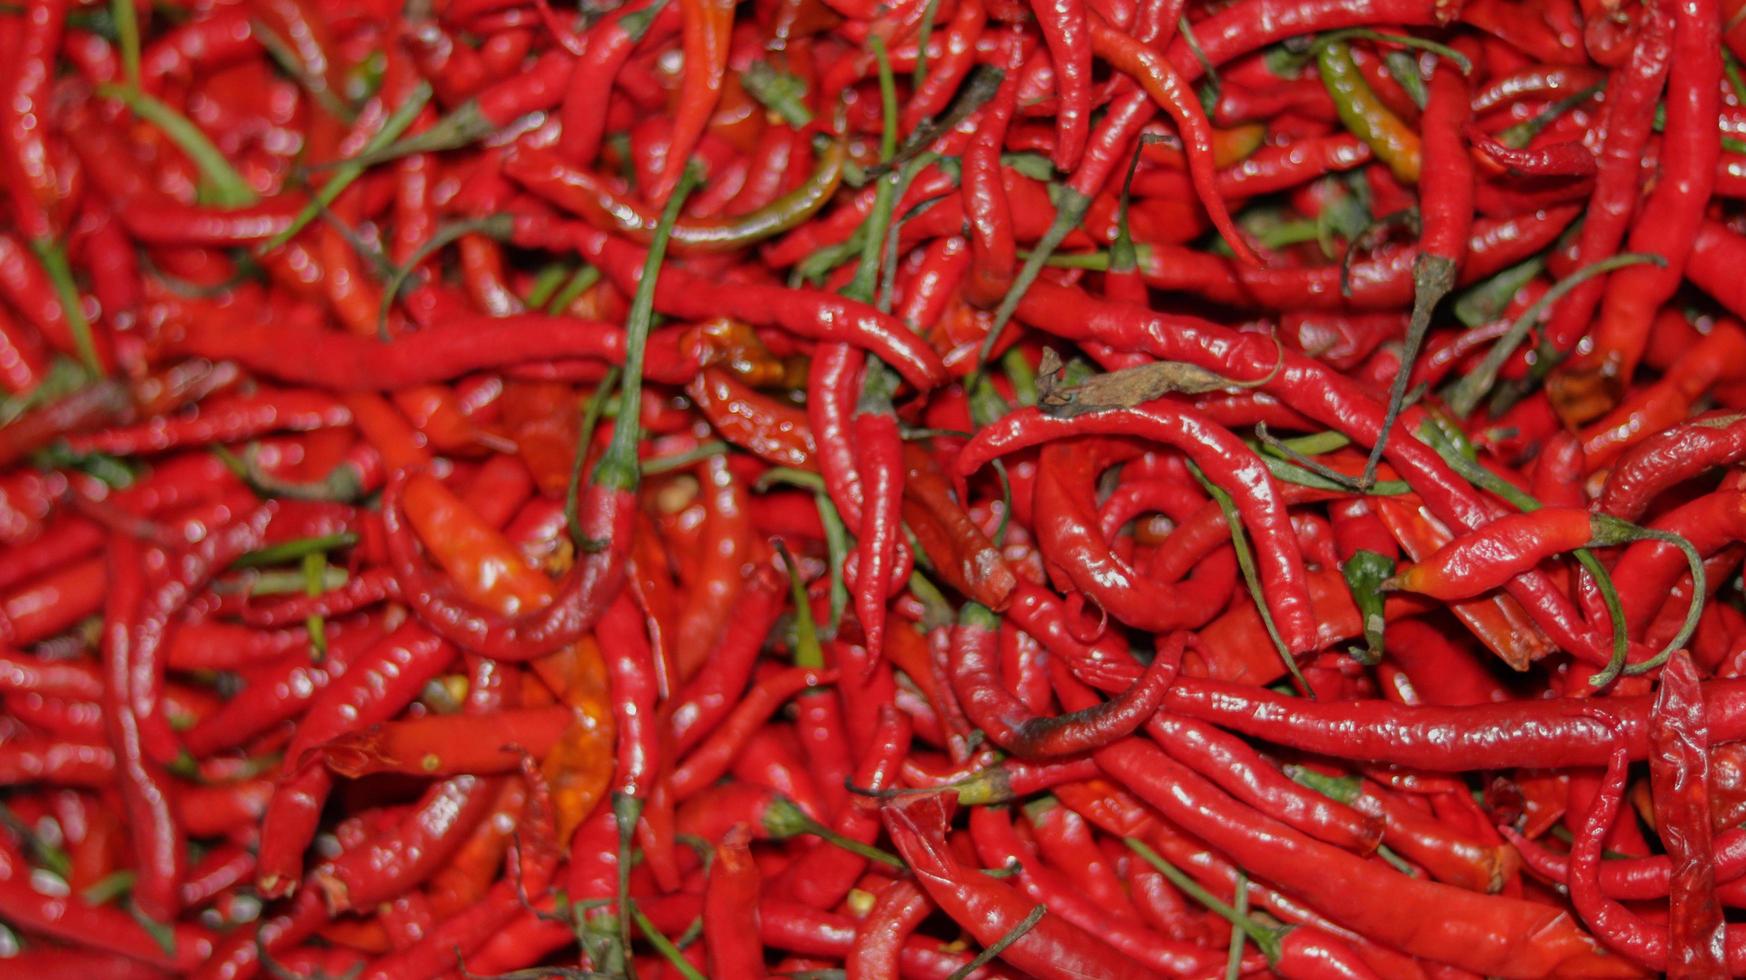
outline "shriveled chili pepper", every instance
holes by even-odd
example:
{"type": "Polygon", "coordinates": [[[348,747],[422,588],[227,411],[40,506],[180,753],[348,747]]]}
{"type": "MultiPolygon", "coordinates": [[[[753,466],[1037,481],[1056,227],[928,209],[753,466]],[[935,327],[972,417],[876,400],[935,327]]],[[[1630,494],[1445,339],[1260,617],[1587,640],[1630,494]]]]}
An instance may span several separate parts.
{"type": "Polygon", "coordinates": [[[991,613],[976,604],[966,604],[953,638],[952,685],[968,716],[999,746],[1023,758],[1043,758],[1081,753],[1129,735],[1155,713],[1178,668],[1183,648],[1182,636],[1176,633],[1160,647],[1144,677],[1130,690],[1086,713],[1049,718],[1036,717],[1002,688],[996,678],[994,658],[995,624],[991,613]]]}
{"type": "Polygon", "coordinates": [[[1662,673],[1656,701],[1651,714],[1651,785],[1657,832],[1667,849],[1672,869],[1670,885],[1669,952],[1670,968],[1678,972],[1720,972],[1724,969],[1726,933],[1714,884],[1706,727],[1698,672],[1688,656],[1676,653],[1662,673]]]}

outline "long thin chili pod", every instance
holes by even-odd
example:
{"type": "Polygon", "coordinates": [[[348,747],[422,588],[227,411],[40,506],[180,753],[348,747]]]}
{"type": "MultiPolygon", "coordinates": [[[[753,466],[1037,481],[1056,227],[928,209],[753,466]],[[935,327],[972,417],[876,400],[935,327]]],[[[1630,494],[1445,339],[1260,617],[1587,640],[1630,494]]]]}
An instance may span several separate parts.
{"type": "Polygon", "coordinates": [[[1396,377],[1391,386],[1381,432],[1366,462],[1361,484],[1369,484],[1380,461],[1403,402],[1410,378],[1435,308],[1456,283],[1458,269],[1466,251],[1472,216],[1474,169],[1462,133],[1470,114],[1468,87],[1455,62],[1440,59],[1430,79],[1425,111],[1421,119],[1422,172],[1420,176],[1420,251],[1414,262],[1414,294],[1412,311],[1396,377]]]}
{"type": "MultiPolygon", "coordinates": [[[[995,944],[1032,910],[1032,903],[1011,887],[961,867],[945,846],[944,833],[947,813],[938,797],[922,797],[886,805],[881,811],[888,831],[918,882],[936,904],[985,945],[995,944]]],[[[1045,916],[1027,932],[1005,946],[1000,955],[1013,966],[1039,977],[1060,978],[1093,975],[1103,977],[1148,977],[1153,973],[1105,944],[1101,940],[1055,917],[1045,916]]]]}
{"type": "Polygon", "coordinates": [[[675,116],[667,156],[648,193],[649,200],[658,205],[664,204],[678,186],[686,167],[690,166],[691,152],[721,97],[728,57],[734,10],[733,0],[679,0],[682,22],[681,36],[684,55],[684,70],[679,93],[679,109],[675,116]]]}
{"type": "Polygon", "coordinates": [[[399,498],[405,481],[400,475],[390,482],[384,508],[390,555],[405,594],[425,622],[455,643],[502,658],[530,659],[575,640],[597,620],[622,583],[632,524],[635,493],[640,477],[637,451],[644,356],[653,310],[653,297],[667,238],[688,189],[687,180],[669,202],[645,262],[643,274],[627,320],[626,365],[620,396],[621,414],[605,453],[596,464],[581,507],[584,555],[562,583],[552,603],[540,611],[513,620],[480,610],[455,594],[454,586],[435,580],[416,553],[401,522],[399,498]]]}
{"type": "Polygon", "coordinates": [[[1177,124],[1197,195],[1214,225],[1239,259],[1248,264],[1258,266],[1262,263],[1230,216],[1215,184],[1215,168],[1211,154],[1211,131],[1203,110],[1194,99],[1187,83],[1166,59],[1112,27],[1100,18],[1092,18],[1091,39],[1098,54],[1135,79],[1177,124]]]}
{"type": "Polygon", "coordinates": [[[1345,127],[1371,147],[1379,160],[1387,165],[1396,178],[1405,183],[1415,183],[1419,180],[1422,163],[1422,148],[1419,136],[1379,101],[1354,62],[1348,44],[1342,40],[1319,43],[1316,54],[1317,66],[1345,127]]]}
{"type": "Polygon", "coordinates": [[[1671,867],[1669,934],[1671,972],[1689,975],[1722,973],[1726,967],[1726,934],[1721,907],[1715,891],[1714,856],[1711,834],[1708,741],[1699,676],[1690,657],[1677,652],[1660,675],[1660,684],[1651,714],[1651,791],[1658,834],[1667,850],[1671,867]]]}

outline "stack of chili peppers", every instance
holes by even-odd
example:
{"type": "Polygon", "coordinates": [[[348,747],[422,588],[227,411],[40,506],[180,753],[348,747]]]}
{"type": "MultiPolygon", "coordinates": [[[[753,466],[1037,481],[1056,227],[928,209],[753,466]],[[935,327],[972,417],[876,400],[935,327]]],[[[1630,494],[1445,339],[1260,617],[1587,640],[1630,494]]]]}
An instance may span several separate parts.
{"type": "Polygon", "coordinates": [[[1717,976],[1745,971],[1746,687],[1746,159],[1746,7],[1738,0],[748,0],[357,0],[27,1],[0,9],[0,774],[0,973],[19,976],[1234,977],[1717,976]]]}

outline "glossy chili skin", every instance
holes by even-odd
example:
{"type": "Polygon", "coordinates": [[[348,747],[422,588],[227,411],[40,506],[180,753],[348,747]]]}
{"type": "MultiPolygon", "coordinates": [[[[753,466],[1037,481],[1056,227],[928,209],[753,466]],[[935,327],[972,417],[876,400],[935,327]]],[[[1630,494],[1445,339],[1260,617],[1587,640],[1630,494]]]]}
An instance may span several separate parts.
{"type": "MultiPolygon", "coordinates": [[[[1079,291],[1037,283],[1020,306],[1020,317],[1042,328],[1076,338],[1090,336],[1118,346],[1145,350],[1163,359],[1181,359],[1218,371],[1233,372],[1232,358],[1246,352],[1243,364],[1256,377],[1266,377],[1279,361],[1273,345],[1252,344],[1240,336],[1191,317],[1146,314],[1096,300],[1079,291]]],[[[1286,352],[1283,367],[1263,386],[1293,407],[1328,424],[1354,431],[1361,443],[1374,443],[1385,409],[1338,374],[1286,352]]],[[[1414,440],[1390,440],[1387,458],[1439,518],[1475,528],[1491,521],[1492,513],[1428,448],[1414,440]]],[[[1595,657],[1605,659],[1596,639],[1572,627],[1578,619],[1569,604],[1539,572],[1529,572],[1514,578],[1506,588],[1523,599],[1535,622],[1568,650],[1592,650],[1595,657]]],[[[1418,424],[1413,410],[1403,416],[1408,425],[1418,424]]]]}
{"type": "MultiPolygon", "coordinates": [[[[924,798],[884,807],[881,812],[889,835],[911,868],[916,880],[938,906],[986,946],[1009,932],[1031,911],[1031,903],[1012,887],[963,868],[946,849],[942,830],[947,814],[938,798],[924,798]]],[[[1091,975],[1114,977],[1141,977],[1153,975],[1144,966],[1121,954],[1091,934],[1051,916],[1044,916],[1034,927],[1008,946],[1001,956],[1015,967],[1043,978],[1091,975]]]]}
{"type": "Polygon", "coordinates": [[[1416,562],[1395,576],[1397,587],[1446,599],[1467,598],[1504,583],[1512,574],[1532,566],[1547,556],[1580,547],[1596,536],[1588,511],[1578,508],[1546,508],[1532,513],[1507,516],[1451,542],[1423,561],[1416,562]]]}
{"type": "MultiPolygon", "coordinates": [[[[832,845],[820,845],[804,853],[775,880],[774,892],[813,907],[830,908],[840,902],[868,866],[866,857],[832,845]]],[[[913,727],[908,716],[889,704],[880,707],[871,745],[860,760],[852,776],[853,786],[876,792],[893,788],[899,780],[900,763],[910,749],[913,727]]],[[[852,799],[838,815],[832,829],[850,840],[870,843],[877,837],[880,825],[877,810],[871,800],[852,799]]]]}
{"type": "MultiPolygon", "coordinates": [[[[1045,446],[1039,458],[1039,474],[1033,494],[1040,548],[1050,569],[1059,569],[1099,607],[1124,622],[1154,631],[1202,626],[1227,594],[1233,578],[1216,574],[1219,568],[1234,572],[1234,565],[1211,558],[1186,581],[1154,564],[1147,576],[1116,554],[1104,542],[1109,530],[1097,527],[1092,517],[1097,480],[1104,465],[1134,452],[1134,447],[1101,445],[1094,442],[1045,446]]],[[[1228,529],[1221,510],[1218,521],[1228,529]]]]}
{"type": "Polygon", "coordinates": [[[489,810],[498,788],[492,780],[476,776],[461,776],[434,784],[414,811],[395,830],[353,850],[316,872],[314,879],[332,913],[355,908],[369,908],[405,892],[433,874],[462,842],[471,829],[489,810]]]}
{"type": "Polygon", "coordinates": [[[1363,78],[1347,46],[1336,42],[1321,47],[1317,55],[1317,65],[1342,121],[1347,129],[1364,141],[1403,183],[1417,183],[1421,170],[1422,148],[1419,136],[1383,104],[1363,78]]]}
{"type": "Polygon", "coordinates": [[[733,618],[726,625],[704,665],[677,694],[667,708],[669,733],[675,752],[683,755],[714,731],[734,709],[738,699],[750,680],[766,635],[783,611],[786,587],[768,567],[761,568],[739,599],[733,618]]]}
{"type": "Polygon", "coordinates": [[[704,895],[704,931],[709,950],[709,961],[712,972],[722,975],[758,977],[764,975],[763,950],[758,938],[758,901],[760,876],[749,849],[749,834],[742,828],[732,831],[716,846],[704,895]]]}
{"type": "Polygon", "coordinates": [[[478,608],[457,593],[456,585],[435,575],[417,552],[399,502],[405,478],[404,473],[391,480],[384,501],[384,520],[390,555],[403,595],[418,612],[422,620],[441,635],[464,646],[505,660],[527,660],[574,641],[596,622],[623,581],[635,506],[632,492],[591,483],[585,488],[579,515],[585,541],[598,542],[598,550],[585,552],[556,590],[553,600],[545,607],[512,620],[478,608]]]}
{"type": "MultiPolygon", "coordinates": [[[[1174,445],[1191,455],[1215,483],[1232,487],[1272,487],[1272,478],[1228,437],[1230,433],[1191,411],[1158,404],[1142,409],[1121,409],[1067,418],[1048,417],[1033,410],[1014,412],[992,426],[984,427],[959,457],[956,467],[959,480],[969,476],[989,460],[1009,452],[1072,435],[1132,435],[1174,445]]],[[[1260,572],[1273,615],[1289,650],[1313,649],[1311,614],[1303,581],[1302,560],[1275,495],[1247,490],[1235,498],[1259,551],[1260,572]]]]}
{"type": "Polygon", "coordinates": [[[1438,958],[1460,965],[1507,964],[1510,970],[1534,969],[1526,961],[1539,960],[1548,965],[1581,963],[1583,969],[1613,970],[1627,976],[1630,969],[1612,966],[1592,948],[1587,937],[1544,908],[1518,900],[1476,895],[1468,891],[1380,874],[1358,858],[1305,837],[1241,807],[1207,783],[1168,762],[1158,751],[1130,740],[1099,751],[1098,764],[1191,833],[1214,835],[1227,852],[1256,872],[1284,882],[1333,919],[1374,937],[1389,934],[1408,951],[1436,949],[1438,958]],[[1416,931],[1414,915],[1401,913],[1419,901],[1443,908],[1446,924],[1461,933],[1459,940],[1446,932],[1431,937],[1416,931]],[[1275,846],[1256,846],[1263,837],[1275,846]],[[1261,860],[1271,867],[1262,873],[1261,860]],[[1295,850],[1297,859],[1284,857],[1295,850]]]}
{"type": "Polygon", "coordinates": [[[1027,850],[1015,833],[1011,816],[1004,807],[983,807],[972,811],[970,828],[980,859],[991,866],[1019,866],[1018,882],[1025,893],[1071,924],[1076,925],[1163,975],[1194,975],[1213,967],[1217,954],[1156,936],[1137,924],[1087,901],[1065,877],[1027,850]]]}
{"type": "MultiPolygon", "coordinates": [[[[1635,759],[1647,756],[1649,699],[1646,695],[1609,699],[1606,723],[1598,722],[1581,699],[1566,698],[1460,707],[1426,706],[1413,707],[1377,702],[1302,702],[1225,683],[1182,678],[1165,698],[1166,709],[1258,738],[1289,744],[1338,757],[1359,757],[1437,771],[1524,766],[1602,765],[1617,738],[1635,759]]],[[[1719,680],[1705,685],[1705,711],[1713,739],[1725,739],[1746,724],[1746,691],[1734,680],[1719,680]]]]}
{"type": "Polygon", "coordinates": [[[109,589],[105,605],[103,660],[105,680],[105,712],[110,740],[119,768],[119,783],[130,817],[130,833],[138,854],[140,878],[134,889],[142,912],[161,922],[173,922],[180,908],[179,886],[186,867],[183,838],[174,809],[175,784],[164,764],[147,754],[142,724],[131,697],[142,669],[149,675],[149,666],[135,663],[139,640],[131,627],[145,601],[147,584],[142,546],[125,537],[117,540],[112,547],[109,589]]]}
{"type": "Polygon", "coordinates": [[[392,717],[418,695],[424,684],[452,662],[457,653],[452,645],[414,623],[406,623],[366,653],[312,702],[286,753],[298,766],[284,776],[265,817],[259,879],[263,893],[284,894],[296,887],[302,862],[302,852],[312,838],[331,783],[324,765],[308,756],[310,750],[334,737],[392,717]]]}
{"type": "Polygon", "coordinates": [[[1230,925],[1122,840],[1141,840],[1221,902],[1237,894],[1261,909],[1235,972],[1311,976],[1718,974],[1745,961],[1720,909],[1746,902],[1743,787],[1745,623],[1731,601],[1746,534],[1736,408],[1746,401],[1743,238],[1733,230],[1746,128],[1718,48],[1746,52],[1733,0],[1594,1],[1240,0],[1216,10],[1175,1],[655,0],[601,13],[498,0],[331,10],[300,0],[187,12],[52,3],[0,21],[0,44],[24,69],[6,82],[0,172],[17,231],[0,237],[0,391],[0,754],[0,915],[21,932],[20,969],[245,977],[261,970],[511,974],[546,963],[648,976],[827,972],[947,978],[992,946],[983,975],[1218,975],[1230,925]],[[1157,362],[1220,378],[1081,415],[1059,410],[1064,390],[1157,362]],[[1614,622],[1639,664],[1691,612],[1691,654],[1593,691],[1614,622]],[[1531,314],[1549,288],[1629,247],[1667,262],[1609,274],[1531,314]],[[1441,385],[1524,331],[1482,406],[1441,385]],[[134,911],[172,927],[173,952],[95,895],[127,879],[134,911]],[[371,139],[397,101],[436,93],[396,139],[371,139]],[[1682,536],[1704,562],[1700,589],[1678,549],[1618,522],[1682,536]],[[1593,551],[1622,599],[1610,606],[1573,551],[1593,551]],[[1268,689],[1287,665],[1305,674],[1299,698],[1268,689]],[[219,207],[231,169],[253,203],[219,207]],[[1545,837],[1561,820],[1576,831],[1573,857],[1545,837]]]}
{"type": "Polygon", "coordinates": [[[1088,711],[1049,718],[1036,716],[998,683],[995,658],[996,624],[988,610],[968,604],[952,637],[951,684],[970,719],[998,745],[1020,757],[1030,759],[1076,755],[1127,736],[1155,714],[1180,665],[1183,641],[1179,633],[1163,644],[1143,677],[1127,692],[1088,711]]]}
{"type": "MultiPolygon", "coordinates": [[[[1634,43],[1626,62],[1613,70],[1608,81],[1609,98],[1604,108],[1603,133],[1596,183],[1587,208],[1590,217],[1582,229],[1578,254],[1582,263],[1597,261],[1615,252],[1624,240],[1636,197],[1636,161],[1648,138],[1656,101],[1670,62],[1672,25],[1663,7],[1656,5],[1647,8],[1634,35],[1634,43]]],[[[1605,289],[1603,282],[1593,281],[1583,284],[1557,306],[1547,333],[1558,349],[1567,350],[1584,330],[1605,289]]]]}
{"type": "Polygon", "coordinates": [[[1147,731],[1172,758],[1210,780],[1241,801],[1313,837],[1358,853],[1372,852],[1385,836],[1385,821],[1377,815],[1366,814],[1298,784],[1240,740],[1200,722],[1159,714],[1148,720],[1147,731]]]}
{"type": "Polygon", "coordinates": [[[832,677],[829,673],[810,668],[788,668],[756,683],[727,716],[719,727],[674,767],[667,784],[676,803],[701,790],[727,771],[746,742],[767,719],[791,697],[810,687],[816,687],[832,677]]]}
{"type": "Polygon", "coordinates": [[[881,649],[884,636],[887,589],[900,558],[901,513],[905,468],[902,458],[902,443],[896,419],[889,411],[861,410],[852,417],[849,430],[856,442],[857,465],[863,490],[862,522],[857,531],[858,570],[852,600],[870,649],[881,649]]]}
{"type": "Polygon", "coordinates": [[[1667,849],[1671,867],[1669,935],[1671,968],[1677,972],[1723,972],[1726,958],[1726,932],[1715,887],[1709,792],[1708,736],[1699,675],[1689,656],[1676,653],[1660,676],[1660,684],[1651,714],[1651,794],[1660,838],[1667,849]]]}
{"type": "Polygon", "coordinates": [[[1660,432],[1631,448],[1613,464],[1596,505],[1607,513],[1629,520],[1639,518],[1663,491],[1705,470],[1734,462],[1746,454],[1746,421],[1732,414],[1713,414],[1660,432]]]}
{"type": "Polygon", "coordinates": [[[1663,143],[1662,177],[1644,206],[1652,209],[1658,220],[1636,222],[1626,243],[1631,250],[1652,251],[1668,260],[1665,266],[1628,267],[1609,279],[1593,334],[1595,347],[1582,361],[1609,378],[1628,375],[1642,354],[1655,311],[1675,287],[1712,188],[1721,138],[1713,122],[1719,113],[1720,33],[1719,11],[1706,5],[1676,3],[1672,6],[1672,50],[1667,79],[1668,131],[1663,143]]]}
{"type": "MultiPolygon", "coordinates": [[[[656,286],[655,307],[662,314],[698,319],[724,314],[747,322],[776,324],[810,340],[836,340],[851,343],[875,354],[913,384],[930,389],[944,380],[944,368],[935,354],[892,317],[862,303],[810,288],[788,289],[759,282],[719,285],[681,269],[666,269],[656,286]]],[[[557,241],[578,249],[619,284],[635,288],[643,260],[636,247],[595,231],[537,223],[530,219],[517,221],[513,240],[527,244],[557,241]]]]}
{"type": "Polygon", "coordinates": [[[856,930],[855,940],[846,962],[846,975],[855,980],[864,980],[893,975],[899,968],[899,957],[905,938],[919,927],[934,908],[918,884],[900,879],[891,882],[880,892],[871,911],[856,930]]]}

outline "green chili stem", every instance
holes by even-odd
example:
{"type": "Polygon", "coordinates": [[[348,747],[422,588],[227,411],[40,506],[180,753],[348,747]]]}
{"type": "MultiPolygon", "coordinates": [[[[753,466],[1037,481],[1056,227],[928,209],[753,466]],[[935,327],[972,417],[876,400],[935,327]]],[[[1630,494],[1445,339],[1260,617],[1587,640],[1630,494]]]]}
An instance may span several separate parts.
{"type": "Polygon", "coordinates": [[[110,12],[115,28],[125,78],[128,86],[137,90],[141,84],[141,43],[137,14],[132,0],[112,0],[110,12]]]}
{"type": "Polygon", "coordinates": [[[1576,271],[1558,282],[1518,316],[1506,334],[1497,341],[1477,368],[1446,390],[1444,400],[1454,414],[1461,417],[1469,416],[1479,400],[1492,388],[1498,373],[1526,337],[1531,328],[1551,305],[1578,286],[1592,278],[1626,266],[1647,263],[1664,266],[1666,259],[1652,253],[1624,253],[1592,264],[1576,271]]]}
{"type": "MultiPolygon", "coordinates": [[[[1232,929],[1228,950],[1226,968],[1226,980],[1240,980],[1242,955],[1248,934],[1244,929],[1232,929]]],[[[1235,888],[1233,910],[1245,920],[1248,916],[1247,877],[1241,872],[1237,871],[1234,883],[1235,888]]]]}
{"type": "Polygon", "coordinates": [[[619,368],[612,367],[584,404],[579,429],[577,443],[565,496],[565,512],[566,524],[573,542],[579,547],[588,548],[596,544],[587,540],[580,526],[578,510],[582,470],[599,421],[620,375],[619,368]]]}
{"type": "MultiPolygon", "coordinates": [[[[438,229],[431,237],[409,256],[405,263],[395,269],[385,286],[378,311],[377,331],[380,338],[387,342],[387,319],[405,284],[416,274],[418,267],[426,258],[468,234],[483,234],[498,238],[507,237],[511,220],[508,215],[494,215],[486,217],[455,222],[438,229]]],[[[354,161],[348,161],[339,165],[344,167],[365,166],[354,161]]]]}
{"type": "MultiPolygon", "coordinates": [[[[310,597],[318,597],[323,594],[323,584],[328,563],[325,551],[313,551],[303,557],[302,566],[306,582],[305,594],[310,597]]],[[[325,658],[328,648],[325,626],[325,617],[318,613],[306,618],[305,624],[311,646],[312,660],[318,662],[325,658]]]]}
{"type": "Polygon", "coordinates": [[[196,166],[211,193],[211,203],[217,206],[230,208],[247,206],[257,201],[257,195],[242,176],[198,127],[186,117],[165,103],[139,89],[121,85],[105,84],[97,87],[99,97],[119,100],[141,119],[157,127],[179,147],[196,166]]]}
{"type": "Polygon", "coordinates": [[[948,976],[947,980],[964,980],[998,956],[1002,952],[1029,932],[1043,917],[1048,911],[1045,905],[1037,905],[1029,914],[1009,931],[967,963],[948,976]]]}
{"type": "Polygon", "coordinates": [[[51,240],[33,240],[32,248],[48,277],[66,318],[81,362],[93,376],[103,377],[102,365],[97,353],[89,320],[86,316],[73,276],[64,251],[59,243],[51,240]]]}
{"type": "Polygon", "coordinates": [[[686,980],[708,980],[703,974],[690,964],[679,947],[665,937],[651,920],[632,901],[629,905],[630,916],[634,921],[638,929],[649,942],[674,969],[686,980]]]}
{"type": "Polygon", "coordinates": [[[823,668],[824,659],[811,611],[811,604],[796,561],[784,542],[778,538],[775,545],[782,558],[788,577],[791,599],[795,609],[794,618],[796,639],[793,660],[794,666],[805,668],[823,668]]]}
{"type": "MultiPolygon", "coordinates": [[[[257,247],[257,254],[265,254],[287,243],[320,214],[322,209],[329,206],[366,171],[366,165],[355,160],[348,160],[338,165],[310,201],[287,228],[257,247]]],[[[369,153],[392,144],[415,120],[432,96],[432,87],[421,80],[385,120],[382,127],[366,144],[364,152],[369,153]]]]}
{"type": "Polygon", "coordinates": [[[626,320],[626,354],[622,379],[618,414],[610,443],[594,471],[593,483],[620,490],[634,490],[639,482],[637,449],[640,438],[640,410],[647,339],[654,319],[653,306],[655,290],[671,233],[686,199],[702,178],[698,167],[687,165],[656,226],[626,320]]]}
{"type": "Polygon", "coordinates": [[[1190,471],[1213,500],[1217,502],[1229,525],[1232,543],[1242,575],[1261,620],[1283,664],[1304,696],[1313,700],[1314,693],[1279,633],[1270,611],[1264,600],[1261,586],[1241,519],[1229,494],[1206,478],[1198,467],[1189,463],[1190,471]]]}
{"type": "Polygon", "coordinates": [[[601,280],[601,272],[592,265],[584,265],[577,270],[563,286],[552,296],[546,308],[549,315],[562,315],[581,295],[601,280]]]}
{"type": "Polygon", "coordinates": [[[1135,837],[1127,837],[1124,842],[1144,860],[1168,879],[1174,886],[1229,922],[1234,928],[1242,932],[1262,950],[1270,962],[1276,961],[1279,954],[1279,935],[1255,923],[1248,915],[1239,913],[1237,909],[1219,899],[1193,879],[1178,869],[1145,843],[1135,837]]]}
{"type": "MultiPolygon", "coordinates": [[[[643,801],[632,794],[621,792],[614,792],[611,803],[617,829],[618,845],[616,874],[617,878],[617,921],[621,946],[625,954],[624,969],[628,977],[635,980],[635,971],[631,952],[630,925],[634,909],[630,899],[631,841],[643,808],[643,801]]],[[[675,198],[682,196],[676,191],[675,198]]]]}
{"type": "Polygon", "coordinates": [[[687,451],[667,456],[652,458],[641,462],[641,473],[645,476],[656,475],[688,467],[704,459],[729,453],[732,447],[723,440],[708,440],[687,451]]]}
{"type": "Polygon", "coordinates": [[[239,568],[264,567],[283,563],[350,547],[357,543],[359,536],[349,531],[334,534],[296,539],[244,554],[234,561],[231,567],[239,568]]]}
{"type": "Polygon", "coordinates": [[[1056,214],[1049,227],[1026,258],[1011,287],[998,306],[991,326],[978,351],[974,371],[978,376],[982,372],[1001,334],[1028,290],[1059,245],[1084,219],[1092,199],[1070,187],[1062,187],[1058,198],[1056,214]]]}

